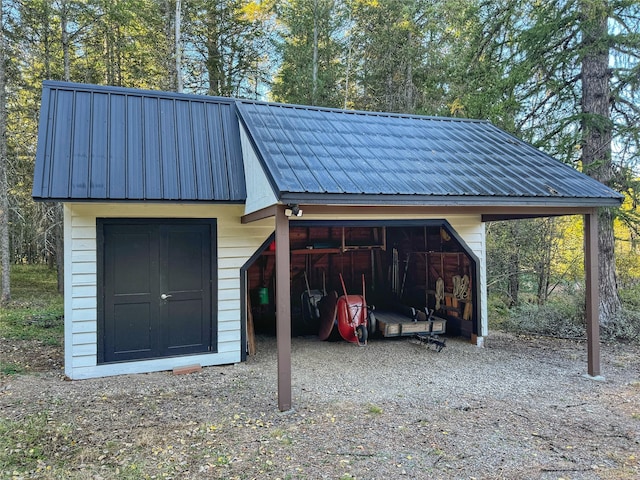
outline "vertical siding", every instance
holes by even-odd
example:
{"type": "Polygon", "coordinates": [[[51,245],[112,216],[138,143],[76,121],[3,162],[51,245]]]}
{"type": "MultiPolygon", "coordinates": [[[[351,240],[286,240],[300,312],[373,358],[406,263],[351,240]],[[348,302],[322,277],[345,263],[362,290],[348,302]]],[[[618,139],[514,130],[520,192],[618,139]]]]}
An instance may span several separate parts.
{"type": "Polygon", "coordinates": [[[273,223],[268,220],[242,226],[240,219],[244,209],[244,205],[119,204],[67,204],[65,208],[65,287],[67,294],[65,298],[65,372],[69,378],[85,378],[126,373],[139,373],[168,369],[191,363],[206,365],[233,363],[239,361],[241,352],[240,269],[273,231],[273,223]],[[97,217],[154,218],[217,218],[218,268],[217,298],[218,332],[218,353],[106,365],[97,365],[97,274],[96,221],[97,217]]]}

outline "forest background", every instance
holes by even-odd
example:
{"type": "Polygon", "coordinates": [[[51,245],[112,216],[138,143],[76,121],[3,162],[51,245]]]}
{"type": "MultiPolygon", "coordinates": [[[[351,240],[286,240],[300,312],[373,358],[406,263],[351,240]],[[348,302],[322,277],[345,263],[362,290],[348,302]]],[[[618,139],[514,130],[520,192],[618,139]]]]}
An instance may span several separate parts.
{"type": "MultiPolygon", "coordinates": [[[[0,262],[2,273],[1,302],[11,299],[10,265],[47,263],[63,277],[61,205],[32,202],[31,191],[42,80],[51,79],[342,108],[485,119],[623,193],[626,199],[621,209],[603,209],[599,214],[601,326],[608,337],[640,340],[640,280],[638,196],[640,121],[640,3],[636,0],[254,0],[0,0],[0,262]]],[[[562,336],[584,335],[584,286],[582,217],[562,217],[487,223],[487,255],[491,322],[495,327],[562,336]]]]}

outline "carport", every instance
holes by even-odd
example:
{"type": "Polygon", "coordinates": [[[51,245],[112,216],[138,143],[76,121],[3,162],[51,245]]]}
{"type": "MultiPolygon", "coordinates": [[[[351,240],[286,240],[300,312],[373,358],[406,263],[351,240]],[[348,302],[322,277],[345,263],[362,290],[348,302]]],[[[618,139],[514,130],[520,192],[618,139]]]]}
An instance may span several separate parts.
{"type": "Polygon", "coordinates": [[[600,375],[598,272],[598,207],[616,207],[623,197],[607,187],[486,122],[479,121],[335,110],[239,101],[238,105],[248,187],[246,213],[242,218],[243,225],[270,218],[275,222],[275,295],[278,356],[278,405],[282,411],[291,409],[291,264],[290,231],[299,221],[320,220],[338,222],[342,220],[410,220],[472,218],[478,222],[469,234],[480,234],[480,292],[485,301],[478,304],[480,323],[476,328],[479,345],[487,331],[484,223],[488,221],[571,215],[583,215],[584,225],[588,375],[595,378],[600,375]]]}

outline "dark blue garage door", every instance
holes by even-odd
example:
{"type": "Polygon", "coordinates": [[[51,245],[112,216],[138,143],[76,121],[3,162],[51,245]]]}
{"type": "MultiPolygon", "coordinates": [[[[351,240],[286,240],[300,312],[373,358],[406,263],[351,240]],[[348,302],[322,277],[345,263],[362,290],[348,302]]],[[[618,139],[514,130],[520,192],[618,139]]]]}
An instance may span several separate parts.
{"type": "Polygon", "coordinates": [[[101,363],[172,356],[215,351],[216,324],[213,306],[214,302],[213,281],[215,277],[215,220],[146,220],[100,219],[98,223],[98,247],[99,341],[98,356],[101,363]]]}

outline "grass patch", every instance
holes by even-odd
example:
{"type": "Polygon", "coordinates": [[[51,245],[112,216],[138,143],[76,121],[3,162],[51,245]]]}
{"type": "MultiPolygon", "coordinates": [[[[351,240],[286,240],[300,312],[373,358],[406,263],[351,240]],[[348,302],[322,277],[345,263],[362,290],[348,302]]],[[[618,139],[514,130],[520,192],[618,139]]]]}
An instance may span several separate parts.
{"type": "Polygon", "coordinates": [[[14,265],[11,272],[11,286],[12,300],[6,305],[0,307],[0,336],[8,339],[27,340],[39,340],[46,344],[53,345],[61,345],[63,337],[63,297],[57,291],[57,280],[56,271],[43,265],[14,265]]]}
{"type": "Polygon", "coordinates": [[[64,458],[73,448],[73,443],[69,437],[70,429],[69,425],[51,423],[46,412],[29,415],[19,421],[0,418],[0,472],[36,472],[52,468],[51,460],[57,457],[64,463],[64,458]]]}
{"type": "Polygon", "coordinates": [[[383,409],[382,408],[378,406],[373,404],[369,404],[368,407],[368,412],[371,414],[379,415],[383,413],[383,409]]]}
{"type": "Polygon", "coordinates": [[[24,368],[17,364],[11,363],[7,363],[0,361],[0,375],[14,375],[24,373],[24,368]]]}

